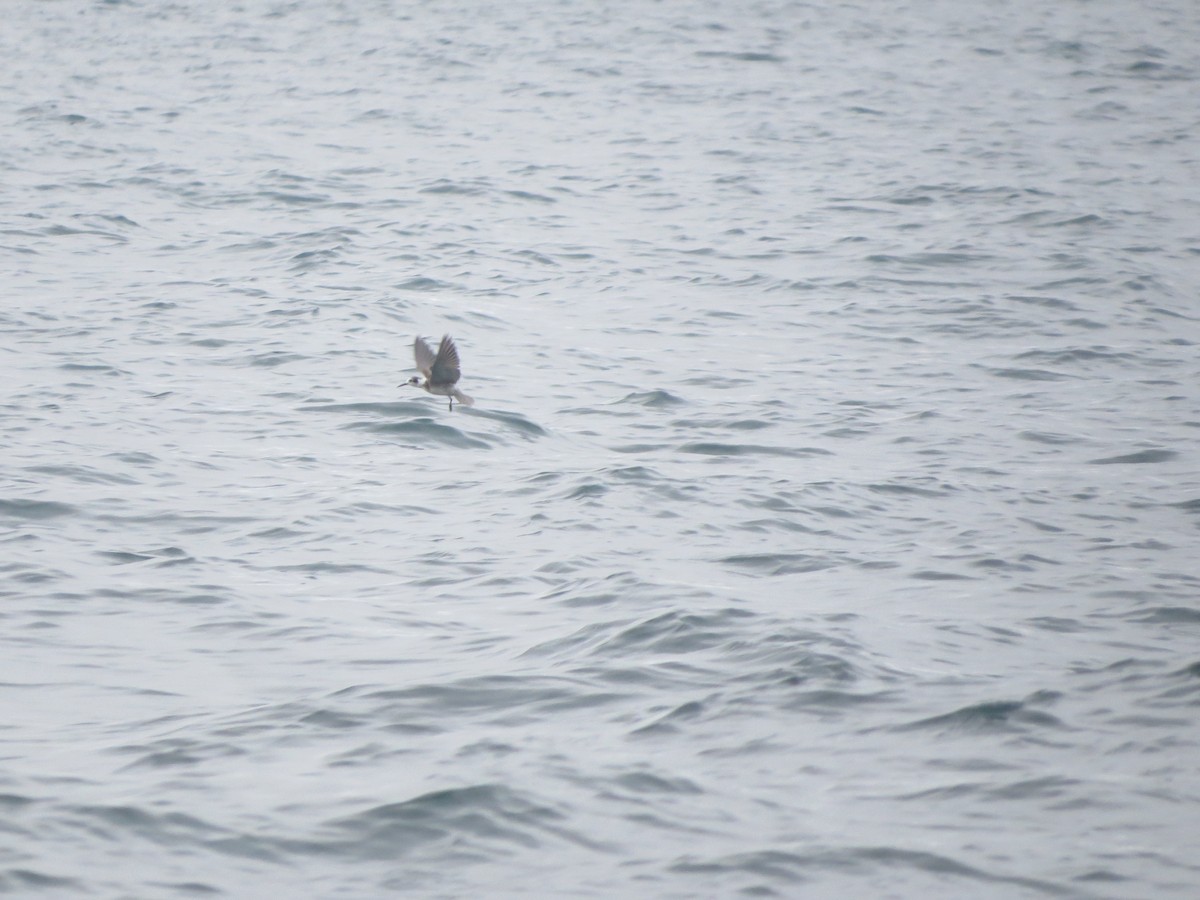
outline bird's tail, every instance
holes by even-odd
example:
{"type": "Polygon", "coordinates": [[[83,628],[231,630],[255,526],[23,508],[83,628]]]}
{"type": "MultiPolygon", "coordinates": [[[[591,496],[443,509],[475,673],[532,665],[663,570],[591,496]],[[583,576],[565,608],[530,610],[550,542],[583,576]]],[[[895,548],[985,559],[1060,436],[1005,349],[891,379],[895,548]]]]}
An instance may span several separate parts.
{"type": "Polygon", "coordinates": [[[474,400],[470,397],[466,395],[456,388],[452,389],[452,395],[455,400],[461,404],[468,407],[473,406],[474,400]]]}

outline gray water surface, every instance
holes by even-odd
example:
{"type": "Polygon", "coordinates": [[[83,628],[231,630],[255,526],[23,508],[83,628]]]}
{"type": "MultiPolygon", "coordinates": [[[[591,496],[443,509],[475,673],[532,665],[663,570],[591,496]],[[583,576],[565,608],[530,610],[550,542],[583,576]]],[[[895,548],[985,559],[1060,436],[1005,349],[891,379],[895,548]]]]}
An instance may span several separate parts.
{"type": "Polygon", "coordinates": [[[68,897],[530,897],[1188,898],[1200,891],[1200,463],[1200,163],[1200,20],[1188,2],[834,4],[768,3],[160,3],[67,1],[7,6],[0,41],[3,303],[0,307],[0,893],[68,897]],[[457,338],[471,410],[407,388],[414,335],[457,338]]]}

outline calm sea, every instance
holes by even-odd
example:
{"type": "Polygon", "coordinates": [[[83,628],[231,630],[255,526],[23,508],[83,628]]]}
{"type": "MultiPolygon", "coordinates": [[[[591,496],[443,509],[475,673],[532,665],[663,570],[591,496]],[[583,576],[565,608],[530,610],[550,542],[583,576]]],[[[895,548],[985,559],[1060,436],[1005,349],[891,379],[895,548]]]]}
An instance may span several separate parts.
{"type": "Polygon", "coordinates": [[[5,4],[0,56],[0,892],[22,897],[171,898],[945,898],[1190,899],[1200,895],[1200,155],[1200,17],[1186,0],[955,3],[480,2],[61,0],[5,4]],[[408,388],[415,335],[456,337],[471,410],[408,388]]]}

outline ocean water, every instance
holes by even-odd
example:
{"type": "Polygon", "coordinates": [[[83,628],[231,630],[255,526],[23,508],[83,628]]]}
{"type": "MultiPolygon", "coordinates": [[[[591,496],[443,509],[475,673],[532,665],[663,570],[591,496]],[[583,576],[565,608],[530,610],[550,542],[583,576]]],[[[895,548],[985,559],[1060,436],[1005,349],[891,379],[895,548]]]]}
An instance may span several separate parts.
{"type": "Polygon", "coordinates": [[[1200,893],[1200,293],[1200,19],[1189,2],[820,3],[133,2],[9,3],[0,32],[0,272],[0,641],[0,892],[24,897],[179,898],[565,897],[1190,898],[1200,893]],[[457,338],[470,410],[408,388],[414,335],[457,338]]]}

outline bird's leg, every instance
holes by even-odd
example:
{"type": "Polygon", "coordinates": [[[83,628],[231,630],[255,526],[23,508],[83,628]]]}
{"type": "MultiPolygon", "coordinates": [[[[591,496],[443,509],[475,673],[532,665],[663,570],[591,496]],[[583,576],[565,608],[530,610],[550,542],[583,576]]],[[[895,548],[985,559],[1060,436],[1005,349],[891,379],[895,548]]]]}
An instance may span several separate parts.
{"type": "Polygon", "coordinates": [[[453,405],[453,398],[450,398],[449,403],[449,411],[451,411],[452,413],[453,405]]]}

